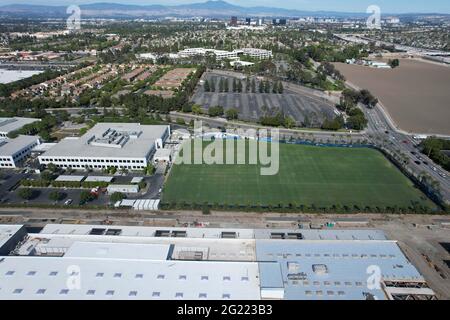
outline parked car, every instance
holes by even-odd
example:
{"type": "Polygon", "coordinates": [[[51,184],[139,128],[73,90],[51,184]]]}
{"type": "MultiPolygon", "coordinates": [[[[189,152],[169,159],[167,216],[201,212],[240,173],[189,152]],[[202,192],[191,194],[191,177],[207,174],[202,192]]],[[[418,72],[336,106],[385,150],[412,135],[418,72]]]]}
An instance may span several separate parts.
{"type": "Polygon", "coordinates": [[[72,205],[73,200],[71,199],[69,199],[65,201],[64,204],[66,206],[70,205],[71,203],[72,205]]]}

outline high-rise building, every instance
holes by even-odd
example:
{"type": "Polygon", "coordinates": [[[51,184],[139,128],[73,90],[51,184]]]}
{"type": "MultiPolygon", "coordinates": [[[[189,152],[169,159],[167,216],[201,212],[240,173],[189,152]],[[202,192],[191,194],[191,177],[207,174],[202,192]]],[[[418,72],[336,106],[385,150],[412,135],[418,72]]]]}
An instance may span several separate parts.
{"type": "Polygon", "coordinates": [[[237,26],[238,22],[238,18],[236,16],[232,16],[230,21],[230,25],[235,26],[237,26]]]}
{"type": "Polygon", "coordinates": [[[273,19],[272,22],[273,25],[281,26],[282,25],[287,25],[287,20],[285,19],[273,19]]]}
{"type": "Polygon", "coordinates": [[[251,25],[251,18],[246,18],[246,25],[251,25]]]}

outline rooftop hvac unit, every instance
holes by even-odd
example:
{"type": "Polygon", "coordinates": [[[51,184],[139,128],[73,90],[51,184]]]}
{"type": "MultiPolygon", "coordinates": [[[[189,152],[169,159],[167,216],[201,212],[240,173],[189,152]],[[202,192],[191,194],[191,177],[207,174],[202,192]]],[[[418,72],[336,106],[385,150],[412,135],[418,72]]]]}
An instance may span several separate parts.
{"type": "Polygon", "coordinates": [[[312,267],[314,273],[318,275],[323,275],[328,274],[328,269],[327,265],[323,264],[314,264],[312,267]]]}
{"type": "Polygon", "coordinates": [[[198,261],[203,260],[203,252],[201,251],[180,251],[178,254],[178,258],[181,260],[194,260],[198,261]]]}
{"type": "Polygon", "coordinates": [[[296,262],[287,262],[287,265],[289,273],[298,273],[300,270],[300,265],[296,262]]]}

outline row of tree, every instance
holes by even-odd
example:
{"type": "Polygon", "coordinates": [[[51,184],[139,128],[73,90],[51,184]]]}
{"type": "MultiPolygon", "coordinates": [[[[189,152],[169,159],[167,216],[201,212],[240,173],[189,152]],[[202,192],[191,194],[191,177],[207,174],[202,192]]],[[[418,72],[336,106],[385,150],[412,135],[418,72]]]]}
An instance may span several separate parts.
{"type": "Polygon", "coordinates": [[[436,163],[442,166],[445,170],[450,171],[450,158],[444,151],[450,150],[450,140],[441,139],[436,137],[429,137],[422,141],[420,145],[422,152],[432,159],[436,163]]]}
{"type": "MultiPolygon", "coordinates": [[[[237,93],[247,92],[256,93],[257,91],[257,87],[255,79],[250,80],[248,77],[246,80],[246,84],[244,87],[242,79],[233,78],[231,88],[232,92],[237,93]]],[[[259,81],[258,90],[259,93],[268,93],[281,94],[285,91],[281,81],[279,81],[272,83],[267,80],[265,81],[259,81]]],[[[229,79],[221,77],[218,83],[218,92],[222,93],[225,92],[230,92],[229,79]]],[[[203,86],[205,92],[217,92],[217,86],[213,78],[209,79],[206,79],[203,86]]]]}
{"type": "Polygon", "coordinates": [[[418,203],[412,203],[409,207],[389,206],[374,206],[350,205],[343,205],[339,204],[327,206],[322,206],[313,204],[309,205],[302,205],[294,203],[269,205],[235,204],[222,204],[175,202],[163,202],[160,207],[166,210],[170,209],[187,210],[201,210],[205,214],[209,214],[210,210],[233,210],[251,212],[291,212],[296,213],[300,212],[307,213],[398,213],[402,214],[409,213],[435,213],[434,209],[430,207],[422,205],[418,203]]]}

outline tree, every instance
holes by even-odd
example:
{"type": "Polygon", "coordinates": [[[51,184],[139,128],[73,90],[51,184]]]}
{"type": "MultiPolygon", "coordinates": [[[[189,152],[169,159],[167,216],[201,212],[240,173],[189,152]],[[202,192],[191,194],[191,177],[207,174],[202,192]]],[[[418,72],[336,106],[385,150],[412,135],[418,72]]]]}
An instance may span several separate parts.
{"type": "Polygon", "coordinates": [[[232,86],[232,90],[233,92],[237,92],[238,88],[237,90],[237,79],[235,78],[233,78],[232,86]]]}
{"type": "Polygon", "coordinates": [[[59,201],[63,199],[64,199],[65,196],[64,193],[57,191],[51,191],[49,195],[49,199],[53,201],[59,201]]]}
{"type": "Polygon", "coordinates": [[[253,78],[251,82],[251,91],[252,93],[256,93],[256,82],[254,78],[253,78]]]}
{"type": "Polygon", "coordinates": [[[392,67],[390,68],[394,68],[399,67],[400,63],[399,59],[392,59],[394,60],[389,60],[389,65],[392,67]]]}
{"type": "Polygon", "coordinates": [[[364,113],[359,109],[357,108],[352,108],[348,114],[349,116],[347,120],[347,125],[352,129],[359,130],[363,130],[367,125],[368,121],[365,117],[364,113]]]}
{"type": "Polygon", "coordinates": [[[266,93],[270,93],[270,90],[271,86],[269,81],[267,79],[264,84],[264,92],[266,93]]]}
{"type": "Polygon", "coordinates": [[[213,107],[210,107],[208,110],[208,115],[212,117],[218,117],[223,115],[224,113],[224,108],[221,106],[217,106],[213,107]]]}
{"type": "Polygon", "coordinates": [[[125,195],[123,193],[119,192],[114,192],[110,197],[110,201],[113,203],[115,203],[119,201],[123,201],[121,200],[125,199],[125,195]]]}
{"type": "Polygon", "coordinates": [[[83,205],[89,202],[94,200],[95,198],[95,196],[91,193],[88,191],[85,190],[81,192],[80,196],[80,200],[79,204],[82,205],[83,205]]]}
{"type": "Polygon", "coordinates": [[[241,80],[239,80],[237,84],[237,92],[241,93],[243,90],[243,85],[241,80]]]}
{"type": "Polygon", "coordinates": [[[284,88],[281,81],[279,81],[278,84],[278,93],[281,94],[284,92],[284,88]]]}
{"type": "Polygon", "coordinates": [[[42,171],[44,172],[41,172],[40,176],[41,180],[49,181],[53,180],[53,174],[51,172],[47,171],[42,171]]]}
{"type": "Polygon", "coordinates": [[[149,175],[153,175],[155,173],[156,169],[154,165],[150,163],[149,162],[147,166],[144,170],[144,174],[149,175]]]}
{"type": "Polygon", "coordinates": [[[47,168],[50,172],[55,173],[57,170],[57,168],[55,164],[51,163],[50,162],[47,166],[47,168]]]}
{"type": "Polygon", "coordinates": [[[219,92],[223,92],[225,91],[225,87],[224,78],[221,77],[219,83],[219,92]]]}
{"type": "Polygon", "coordinates": [[[336,131],[344,127],[344,119],[340,116],[338,117],[337,117],[332,120],[325,119],[325,120],[322,125],[322,129],[327,130],[331,130],[336,131]]]}
{"type": "Polygon", "coordinates": [[[204,85],[204,91],[206,92],[210,92],[210,85],[208,80],[205,80],[204,85]]]}
{"type": "Polygon", "coordinates": [[[33,197],[33,193],[32,189],[28,188],[23,188],[18,191],[19,198],[20,196],[22,199],[29,200],[33,197]]]}
{"type": "Polygon", "coordinates": [[[202,110],[200,106],[198,105],[193,105],[192,108],[192,113],[198,115],[202,113],[202,110]]]}
{"type": "Polygon", "coordinates": [[[231,108],[229,109],[225,112],[225,114],[227,119],[229,120],[233,120],[238,119],[238,110],[235,108],[231,108]]]}
{"type": "Polygon", "coordinates": [[[264,87],[265,89],[263,81],[260,81],[259,84],[259,93],[264,93],[264,87]]]}
{"type": "Polygon", "coordinates": [[[284,123],[285,121],[284,126],[289,129],[295,127],[296,123],[296,121],[290,116],[288,117],[286,117],[284,123]]]}
{"type": "Polygon", "coordinates": [[[224,92],[229,92],[229,83],[228,79],[225,79],[224,82],[224,92]]]}
{"type": "Polygon", "coordinates": [[[365,105],[370,108],[371,108],[375,107],[378,103],[378,99],[373,96],[367,89],[364,89],[360,91],[360,98],[359,100],[365,105]]]}

